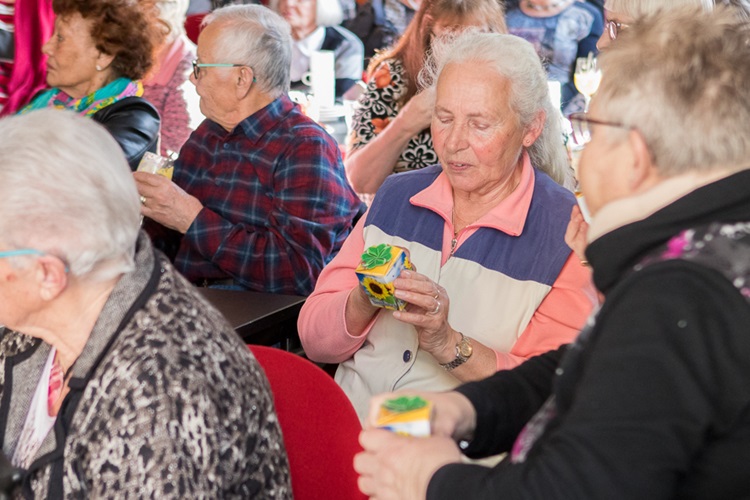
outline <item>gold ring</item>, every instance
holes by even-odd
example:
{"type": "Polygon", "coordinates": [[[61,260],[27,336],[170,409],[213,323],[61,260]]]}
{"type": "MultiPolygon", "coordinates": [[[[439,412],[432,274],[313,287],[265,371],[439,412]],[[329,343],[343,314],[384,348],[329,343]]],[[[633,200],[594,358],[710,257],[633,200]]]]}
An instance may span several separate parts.
{"type": "Polygon", "coordinates": [[[434,310],[430,312],[427,313],[427,315],[437,315],[441,308],[441,303],[440,301],[436,299],[436,306],[434,310]]]}
{"type": "Polygon", "coordinates": [[[144,205],[146,204],[146,198],[145,196],[141,196],[140,199],[141,204],[144,205]]]}

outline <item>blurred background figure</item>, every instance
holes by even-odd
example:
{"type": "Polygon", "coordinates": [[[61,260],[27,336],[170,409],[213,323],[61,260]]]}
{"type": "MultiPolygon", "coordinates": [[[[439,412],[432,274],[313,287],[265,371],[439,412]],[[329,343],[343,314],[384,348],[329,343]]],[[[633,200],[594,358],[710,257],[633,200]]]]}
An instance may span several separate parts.
{"type": "MultiPolygon", "coordinates": [[[[360,98],[353,119],[348,141],[345,162],[348,178],[356,192],[371,197],[390,174],[423,168],[439,162],[431,138],[430,126],[434,104],[434,91],[423,91],[417,79],[435,37],[470,27],[489,32],[506,33],[503,9],[497,0],[424,0],[404,35],[394,47],[376,56],[369,65],[367,90],[360,98]]],[[[458,88],[454,92],[460,93],[462,89],[458,88]]]]}
{"type": "Polygon", "coordinates": [[[132,175],[117,144],[101,125],[68,111],[48,109],[0,121],[0,251],[0,325],[0,373],[4,374],[0,395],[2,453],[24,471],[22,494],[26,498],[166,498],[178,495],[193,498],[291,499],[287,458],[268,383],[260,366],[225,319],[171,265],[163,254],[154,251],[147,236],[139,230],[141,204],[132,175]]]}
{"type": "Polygon", "coordinates": [[[143,87],[140,80],[152,66],[154,50],[164,34],[158,19],[158,10],[151,1],[135,2],[128,0],[53,0],[53,8],[56,16],[54,32],[42,49],[48,57],[46,83],[51,88],[37,95],[32,102],[21,110],[22,114],[49,107],[70,109],[103,125],[120,145],[132,169],[136,169],[145,151],[157,152],[160,122],[157,110],[143,98],[143,87]]]}
{"type": "Polygon", "coordinates": [[[714,5],[714,0],[605,0],[605,28],[596,46],[602,51],[615,40],[620,32],[625,29],[637,19],[645,15],[653,14],[659,11],[667,11],[679,8],[693,6],[707,12],[713,11],[714,5]]]}
{"type": "Polygon", "coordinates": [[[28,103],[37,92],[45,87],[46,71],[46,57],[40,48],[51,35],[54,28],[54,16],[51,0],[0,0],[0,116],[13,114],[22,106],[28,103]]]}
{"type": "Polygon", "coordinates": [[[279,0],[272,5],[290,25],[293,40],[292,49],[292,62],[290,76],[292,89],[303,90],[308,88],[303,79],[311,69],[310,61],[312,53],[320,50],[333,51],[335,66],[335,96],[339,98],[361,79],[363,74],[364,48],[360,39],[350,31],[338,25],[344,20],[343,13],[339,0],[279,0]]]}
{"type": "Polygon", "coordinates": [[[161,118],[161,138],[160,151],[163,156],[175,156],[191,133],[204,118],[199,109],[199,98],[189,78],[192,68],[191,63],[195,57],[195,46],[185,35],[185,23],[188,0],[157,0],[161,20],[167,29],[164,40],[157,49],[154,65],[143,81],[145,98],[156,107],[161,118]]]}
{"type": "Polygon", "coordinates": [[[431,131],[440,164],[389,177],[378,192],[366,216],[357,225],[337,257],[324,269],[315,290],[303,306],[297,327],[306,353],[311,360],[339,364],[335,377],[363,418],[371,395],[400,388],[443,390],[517,365],[529,357],[571,341],[592,309],[594,295],[589,270],[580,264],[563,240],[567,216],[575,202],[573,194],[562,186],[567,170],[559,117],[549,98],[545,72],[531,44],[511,35],[471,32],[433,48],[437,62],[427,65],[424,81],[436,96],[431,131]],[[367,248],[385,243],[406,248],[417,271],[404,271],[394,283],[396,296],[409,303],[407,310],[395,312],[372,306],[354,271],[367,248]]]}
{"type": "Polygon", "coordinates": [[[561,86],[561,108],[564,115],[584,109],[583,95],[573,101],[578,94],[573,78],[577,58],[585,58],[591,53],[595,56],[597,52],[596,43],[602,33],[603,22],[600,10],[588,3],[575,0],[521,0],[517,8],[508,10],[506,21],[510,33],[521,37],[532,43],[543,62],[547,71],[549,80],[559,82],[561,86]]]}

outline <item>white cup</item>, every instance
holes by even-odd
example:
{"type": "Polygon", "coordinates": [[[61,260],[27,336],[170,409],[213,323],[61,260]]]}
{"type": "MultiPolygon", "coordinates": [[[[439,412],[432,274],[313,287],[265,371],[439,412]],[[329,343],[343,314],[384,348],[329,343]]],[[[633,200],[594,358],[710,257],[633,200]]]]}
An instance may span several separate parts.
{"type": "Polygon", "coordinates": [[[310,86],[317,105],[321,108],[333,108],[335,100],[335,63],[333,51],[325,51],[321,50],[312,52],[310,59],[310,71],[305,73],[301,79],[303,83],[310,86]]]}

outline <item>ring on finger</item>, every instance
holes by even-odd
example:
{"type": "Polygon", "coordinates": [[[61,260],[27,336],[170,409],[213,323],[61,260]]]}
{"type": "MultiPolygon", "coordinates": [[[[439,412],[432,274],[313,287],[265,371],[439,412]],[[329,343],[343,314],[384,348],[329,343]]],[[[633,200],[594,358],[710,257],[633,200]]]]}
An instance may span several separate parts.
{"type": "Polygon", "coordinates": [[[435,309],[427,313],[429,315],[437,315],[441,308],[441,303],[440,301],[436,299],[436,304],[435,309]]]}

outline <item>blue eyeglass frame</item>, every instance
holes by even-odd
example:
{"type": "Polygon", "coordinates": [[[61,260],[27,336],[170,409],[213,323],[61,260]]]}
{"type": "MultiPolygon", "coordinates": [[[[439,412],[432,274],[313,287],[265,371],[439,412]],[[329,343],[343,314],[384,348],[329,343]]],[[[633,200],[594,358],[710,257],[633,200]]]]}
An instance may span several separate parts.
{"type": "MultiPolygon", "coordinates": [[[[15,249],[17,250],[0,251],[0,258],[8,258],[22,256],[31,256],[29,255],[42,256],[47,255],[47,253],[34,249],[15,249]]],[[[67,263],[65,265],[65,272],[68,273],[69,269],[67,263]]]]}

